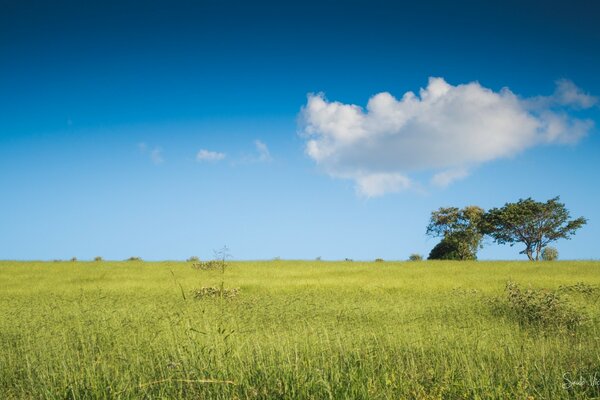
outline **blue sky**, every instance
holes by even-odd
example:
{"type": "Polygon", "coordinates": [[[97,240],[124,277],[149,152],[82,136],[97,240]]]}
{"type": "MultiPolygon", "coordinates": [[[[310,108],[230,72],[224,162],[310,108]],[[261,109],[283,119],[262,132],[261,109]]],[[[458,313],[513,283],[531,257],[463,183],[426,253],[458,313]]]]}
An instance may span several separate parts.
{"type": "MultiPolygon", "coordinates": [[[[0,25],[0,259],[108,258],[183,259],[195,254],[205,259],[225,244],[236,259],[303,258],[406,259],[412,252],[427,254],[437,241],[424,236],[430,212],[442,206],[475,204],[488,208],[530,196],[542,201],[559,194],[574,216],[586,216],[590,222],[571,240],[556,243],[562,258],[599,258],[597,239],[600,235],[599,139],[600,110],[594,96],[600,96],[600,29],[597,23],[600,7],[593,1],[545,2],[422,2],[408,5],[395,2],[166,2],[72,2],[10,1],[1,3],[0,25]],[[426,141],[414,148],[405,141],[346,141],[352,128],[371,138],[390,133],[395,139],[425,132],[426,141]],[[392,115],[409,111],[402,95],[412,90],[419,99],[418,124],[399,125],[392,115]],[[426,149],[443,142],[468,150],[449,161],[426,149]],[[385,91],[393,96],[390,108],[366,109],[370,98],[385,91]],[[436,92],[441,81],[444,95],[455,100],[430,108],[423,96],[436,92]],[[496,145],[482,153],[477,137],[486,143],[506,134],[511,140],[499,152],[496,145]],[[542,125],[559,118],[566,122],[562,129],[523,128],[528,123],[542,125]],[[483,110],[465,101],[466,96],[487,98],[493,105],[483,110]],[[323,93],[323,109],[309,108],[310,94],[323,93]],[[436,186],[434,175],[445,173],[459,178],[436,186]],[[439,128],[438,136],[428,136],[431,125],[439,128]],[[320,153],[307,150],[312,139],[320,153]],[[431,87],[430,77],[443,78],[431,87]],[[482,120],[480,131],[473,115],[482,120]]],[[[519,248],[489,244],[479,254],[482,259],[520,259],[519,248]]]]}

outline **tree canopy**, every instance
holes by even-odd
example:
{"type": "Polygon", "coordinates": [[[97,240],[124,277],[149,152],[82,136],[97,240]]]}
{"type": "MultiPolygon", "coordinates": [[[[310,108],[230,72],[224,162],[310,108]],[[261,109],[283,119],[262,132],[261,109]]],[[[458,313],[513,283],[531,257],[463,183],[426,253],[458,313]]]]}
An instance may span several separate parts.
{"type": "Polygon", "coordinates": [[[570,214],[564,204],[559,201],[560,197],[555,197],[544,203],[536,201],[530,198],[522,199],[515,203],[506,203],[502,208],[493,208],[486,213],[480,226],[483,233],[490,236],[499,244],[508,244],[512,246],[516,243],[522,243],[526,247],[519,253],[526,254],[529,260],[539,260],[541,252],[546,245],[559,239],[570,239],[578,229],[587,223],[586,219],[582,217],[570,220],[570,214]]]}
{"type": "Polygon", "coordinates": [[[479,226],[484,216],[484,210],[477,206],[468,206],[462,209],[454,207],[441,208],[432,212],[429,224],[426,231],[427,235],[434,237],[440,237],[443,239],[431,251],[428,258],[433,259],[475,260],[477,251],[481,245],[481,241],[483,236],[479,226]]]}

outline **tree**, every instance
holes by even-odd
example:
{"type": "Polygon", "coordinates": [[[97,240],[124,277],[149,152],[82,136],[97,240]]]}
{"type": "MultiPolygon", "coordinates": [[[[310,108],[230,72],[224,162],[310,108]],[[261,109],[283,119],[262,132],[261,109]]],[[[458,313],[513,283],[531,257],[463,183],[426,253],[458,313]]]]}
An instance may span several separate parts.
{"type": "Polygon", "coordinates": [[[436,211],[432,212],[429,224],[426,231],[427,235],[434,237],[442,237],[442,240],[431,250],[428,259],[475,260],[477,251],[481,246],[483,235],[479,226],[485,213],[484,210],[476,206],[468,206],[462,209],[454,207],[441,208],[436,211]]]}
{"type": "Polygon", "coordinates": [[[542,259],[542,260],[547,261],[554,261],[559,258],[558,257],[558,251],[556,248],[549,246],[545,246],[541,253],[542,259]]]}
{"type": "Polygon", "coordinates": [[[430,252],[428,258],[430,260],[472,260],[476,259],[476,255],[469,251],[468,247],[461,243],[454,237],[452,238],[443,238],[430,252]]]}
{"type": "Polygon", "coordinates": [[[521,243],[526,246],[519,254],[526,254],[530,261],[538,261],[543,248],[550,243],[559,239],[570,239],[578,229],[588,222],[583,216],[570,221],[570,215],[564,204],[559,202],[560,198],[556,197],[544,203],[535,201],[531,198],[521,199],[515,203],[506,203],[502,208],[493,208],[486,213],[482,227],[484,233],[490,236],[499,244],[508,244],[512,246],[516,243],[521,243]]]}

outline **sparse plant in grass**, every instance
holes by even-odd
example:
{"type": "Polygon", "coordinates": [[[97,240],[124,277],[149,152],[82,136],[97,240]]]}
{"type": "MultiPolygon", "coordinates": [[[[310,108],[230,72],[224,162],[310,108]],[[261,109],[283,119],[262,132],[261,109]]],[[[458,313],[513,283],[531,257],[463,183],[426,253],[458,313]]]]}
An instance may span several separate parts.
{"type": "Polygon", "coordinates": [[[556,248],[549,246],[543,248],[541,255],[543,261],[554,261],[558,259],[558,251],[556,248]]]}
{"type": "Polygon", "coordinates": [[[95,258],[94,256],[94,260],[95,262],[99,262],[103,261],[103,258],[101,256],[96,256],[95,258]]]}
{"type": "Polygon", "coordinates": [[[575,293],[579,293],[589,295],[596,293],[598,291],[598,287],[583,282],[579,282],[573,285],[563,285],[559,286],[558,291],[562,293],[569,293],[567,292],[575,293]]]}
{"type": "Polygon", "coordinates": [[[505,285],[506,299],[504,300],[495,299],[493,303],[495,311],[507,314],[517,321],[521,326],[555,327],[573,330],[583,323],[584,318],[578,310],[574,309],[568,301],[560,296],[558,291],[552,291],[544,289],[535,289],[531,288],[523,289],[516,283],[510,281],[505,285]]]}
{"type": "Polygon", "coordinates": [[[224,246],[223,248],[214,251],[215,259],[207,262],[200,262],[192,264],[192,268],[199,270],[221,270],[221,281],[219,287],[203,287],[200,289],[193,290],[193,297],[199,299],[199,298],[212,297],[228,298],[237,296],[239,290],[238,288],[230,289],[225,288],[225,282],[224,277],[227,265],[226,259],[231,257],[228,247],[224,246]]]}
{"type": "Polygon", "coordinates": [[[239,288],[234,288],[212,287],[204,287],[192,291],[192,296],[197,299],[212,298],[231,298],[235,297],[239,294],[240,290],[239,288]]]}
{"type": "Polygon", "coordinates": [[[131,256],[133,257],[129,257],[126,261],[138,262],[143,260],[141,259],[143,258],[139,257],[131,256]]]}
{"type": "Polygon", "coordinates": [[[421,261],[423,260],[423,256],[422,255],[417,253],[414,253],[409,256],[409,261],[421,261]]]}
{"type": "Polygon", "coordinates": [[[191,267],[194,269],[199,270],[222,270],[223,268],[223,262],[220,260],[209,260],[209,261],[193,263],[191,267]]]}
{"type": "Polygon", "coordinates": [[[376,257],[375,262],[383,262],[385,261],[381,258],[377,258],[376,257]]]}
{"type": "Polygon", "coordinates": [[[195,256],[192,256],[190,257],[185,261],[189,262],[193,262],[195,263],[200,261],[199,257],[195,256]]]}

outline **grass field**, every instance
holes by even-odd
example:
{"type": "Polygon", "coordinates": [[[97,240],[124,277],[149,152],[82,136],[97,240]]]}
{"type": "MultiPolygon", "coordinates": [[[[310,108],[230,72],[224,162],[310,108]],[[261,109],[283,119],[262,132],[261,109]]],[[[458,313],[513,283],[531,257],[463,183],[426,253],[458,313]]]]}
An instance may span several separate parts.
{"type": "Polygon", "coordinates": [[[380,263],[297,261],[233,262],[224,270],[199,271],[182,262],[6,262],[0,262],[0,391],[2,399],[120,399],[229,399],[236,398],[463,399],[580,399],[600,397],[600,262],[386,262],[380,263]],[[526,287],[560,290],[560,299],[583,320],[574,328],[551,324],[526,323],[514,310],[501,312],[507,298],[505,287],[509,280],[526,287]],[[241,288],[236,297],[193,298],[192,290],[222,284],[224,288],[241,288]]]}

